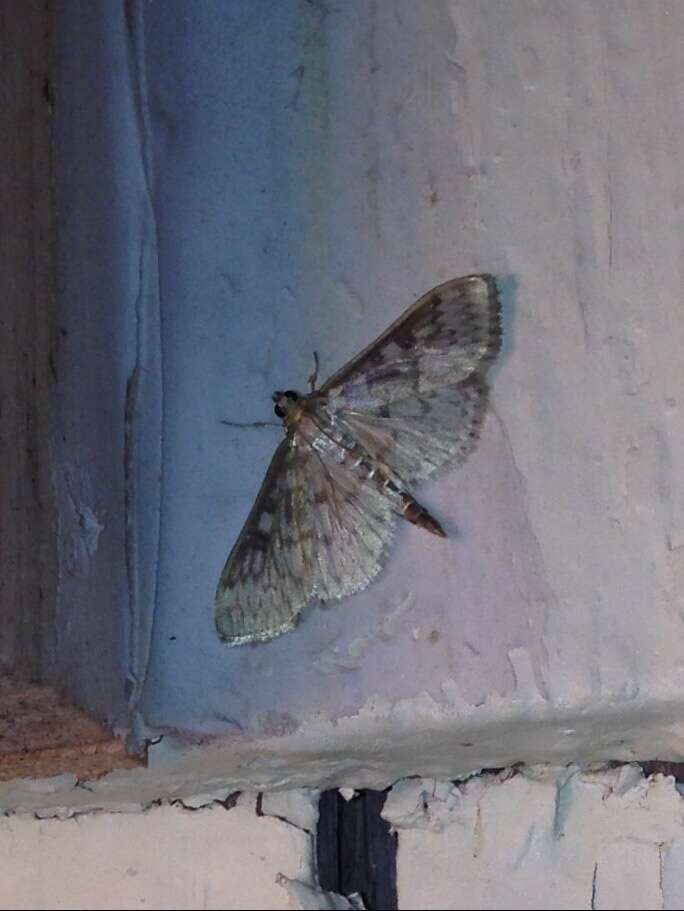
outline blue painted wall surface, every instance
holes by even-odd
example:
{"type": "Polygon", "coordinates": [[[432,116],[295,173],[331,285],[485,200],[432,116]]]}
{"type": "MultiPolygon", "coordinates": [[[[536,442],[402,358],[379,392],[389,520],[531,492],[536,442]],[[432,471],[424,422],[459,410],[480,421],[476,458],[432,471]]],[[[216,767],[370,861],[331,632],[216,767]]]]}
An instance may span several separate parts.
{"type": "MultiPolygon", "coordinates": [[[[676,595],[682,576],[681,422],[674,421],[684,387],[680,303],[681,179],[669,157],[684,135],[676,94],[681,7],[651,16],[637,3],[629,16],[611,17],[604,4],[395,2],[174,2],[98,6],[115,26],[66,15],[69,37],[92,64],[65,62],[68,98],[78,100],[91,132],[69,132],[67,111],[60,113],[71,209],[64,216],[83,246],[67,236],[63,306],[87,346],[68,355],[63,420],[79,422],[82,389],[91,391],[93,420],[80,430],[97,472],[66,446],[61,451],[64,479],[80,464],[102,529],[96,551],[63,587],[63,610],[77,627],[87,610],[108,614],[96,649],[112,648],[105,662],[115,691],[128,676],[127,696],[141,727],[213,733],[286,733],[306,718],[336,718],[425,693],[444,705],[473,707],[489,702],[585,707],[656,689],[664,679],[677,681],[682,631],[676,595]],[[420,294],[451,276],[490,271],[502,281],[506,337],[481,446],[464,469],[423,487],[421,498],[451,534],[446,543],[403,527],[385,572],[369,590],[337,606],[308,613],[296,631],[271,643],[228,649],[214,635],[212,598],[220,569],[244,521],[279,438],[278,432],[228,429],[219,421],[269,419],[272,389],[304,387],[316,349],[324,377],[367,343],[420,294]],[[106,339],[107,377],[88,375],[97,339],[106,339]],[[115,404],[97,410],[98,392],[111,380],[115,404]],[[138,377],[124,438],[126,383],[138,377]],[[644,629],[639,611],[655,600],[657,606],[644,629]],[[118,433],[111,452],[97,435],[118,433]],[[126,452],[135,470],[122,482],[126,452]]],[[[75,513],[62,528],[77,534],[83,524],[75,513]]]]}

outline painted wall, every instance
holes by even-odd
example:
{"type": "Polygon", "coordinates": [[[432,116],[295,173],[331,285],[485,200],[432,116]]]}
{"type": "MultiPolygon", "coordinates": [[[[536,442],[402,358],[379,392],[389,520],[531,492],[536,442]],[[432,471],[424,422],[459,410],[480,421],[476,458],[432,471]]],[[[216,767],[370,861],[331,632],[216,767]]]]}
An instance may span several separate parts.
{"type": "MultiPolygon", "coordinates": [[[[400,909],[661,909],[680,909],[684,900],[684,803],[673,779],[657,775],[646,779],[638,766],[598,768],[535,766],[476,776],[460,783],[416,778],[395,782],[382,813],[398,833],[397,880],[400,909]]],[[[120,806],[117,812],[93,812],[71,817],[66,808],[0,818],[0,908],[179,908],[358,908],[353,899],[320,891],[313,866],[316,794],[293,791],[264,796],[257,815],[255,796],[200,795],[172,805],[120,806]]]]}
{"type": "Polygon", "coordinates": [[[227,808],[218,804],[192,809],[170,805],[129,812],[92,814],[63,820],[21,815],[0,819],[2,886],[0,908],[67,909],[133,909],[137,908],[174,909],[276,909],[290,907],[288,881],[310,879],[311,852],[309,835],[297,826],[265,816],[256,816],[254,797],[227,808]]]}
{"type": "Polygon", "coordinates": [[[683,757],[682,665],[684,323],[681,314],[683,8],[679,3],[427,2],[153,2],[63,4],[57,13],[55,104],[61,319],[54,446],[60,544],[57,676],[78,703],[140,739],[161,733],[146,769],[83,785],[75,781],[0,787],[4,818],[6,907],[92,906],[281,907],[293,899],[278,874],[310,885],[311,837],[299,827],[256,816],[255,806],[160,807],[139,812],[161,796],[189,800],[201,790],[222,800],[236,787],[383,786],[412,773],[438,778],[396,786],[387,812],[398,829],[401,907],[681,907],[681,798],[670,780],[645,781],[634,771],[551,771],[471,778],[457,788],[445,783],[472,770],[516,762],[683,757]],[[264,433],[230,431],[219,421],[268,418],[272,388],[303,385],[315,348],[329,373],[379,332],[419,294],[445,278],[480,270],[497,273],[503,290],[505,341],[481,446],[463,470],[420,490],[452,536],[444,543],[402,528],[386,571],[370,590],[331,610],[311,612],[295,632],[272,643],[227,651],[214,636],[211,603],[218,573],[249,509],[276,441],[264,433]]]}
{"type": "Polygon", "coordinates": [[[513,2],[186,2],[125,4],[66,4],[59,11],[56,133],[61,169],[61,305],[66,333],[58,362],[59,426],[55,436],[60,523],[59,668],[76,700],[142,738],[164,733],[159,762],[203,738],[220,738],[215,768],[227,769],[241,750],[258,740],[241,772],[256,785],[370,779],[385,783],[416,770],[441,776],[519,760],[681,757],[684,525],[683,465],[684,327],[681,305],[682,98],[682,4],[572,4],[513,2]],[[447,525],[446,543],[402,527],[386,570],[369,590],[332,609],[311,611],[296,631],[272,643],[227,650],[214,635],[211,603],[218,574],[255,496],[278,435],[228,429],[219,421],[269,418],[271,389],[302,386],[316,349],[327,374],[360,348],[421,293],[444,278],[480,270],[495,272],[501,284],[506,337],[481,446],[464,469],[420,489],[421,498],[447,525]]]}
{"type": "Polygon", "coordinates": [[[464,783],[412,779],[401,782],[391,791],[383,815],[399,830],[398,877],[399,907],[410,909],[679,909],[684,899],[684,803],[673,779],[659,775],[646,779],[636,765],[594,770],[542,766],[474,777],[464,783]]]}

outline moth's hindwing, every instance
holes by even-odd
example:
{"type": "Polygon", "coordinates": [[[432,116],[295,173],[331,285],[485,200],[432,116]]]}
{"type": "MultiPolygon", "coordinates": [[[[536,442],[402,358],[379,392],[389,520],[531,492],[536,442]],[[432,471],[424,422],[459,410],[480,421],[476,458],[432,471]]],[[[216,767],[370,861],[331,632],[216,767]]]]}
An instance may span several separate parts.
{"type": "Polygon", "coordinates": [[[488,391],[486,380],[478,371],[454,386],[444,386],[421,396],[412,396],[364,410],[339,404],[336,417],[386,471],[409,485],[427,478],[440,469],[456,466],[464,461],[476,445],[486,410],[488,391]]]}
{"type": "Polygon", "coordinates": [[[395,518],[386,499],[374,485],[361,483],[331,457],[317,452],[301,438],[282,442],[275,455],[251,513],[221,575],[216,594],[216,627],[222,639],[233,645],[273,638],[291,629],[305,606],[315,598],[324,601],[338,599],[365,588],[381,569],[384,553],[392,537],[395,518]]]}

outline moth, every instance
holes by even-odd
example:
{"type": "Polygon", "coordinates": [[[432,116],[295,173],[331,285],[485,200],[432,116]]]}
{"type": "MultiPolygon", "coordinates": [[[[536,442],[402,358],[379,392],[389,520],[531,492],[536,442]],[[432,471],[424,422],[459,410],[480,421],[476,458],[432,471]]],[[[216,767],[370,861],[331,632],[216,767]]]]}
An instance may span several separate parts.
{"type": "Polygon", "coordinates": [[[446,538],[443,527],[413,495],[414,485],[438,471],[462,463],[475,446],[487,403],[486,373],[501,348],[500,303],[494,276],[483,274],[453,279],[431,290],[405,311],[386,331],[317,389],[313,377],[308,395],[290,390],[273,392],[274,412],[282,421],[285,437],[276,450],[250,514],[220,576],[215,599],[215,622],[219,636],[229,645],[268,640],[291,630],[307,604],[341,599],[367,587],[380,571],[398,519],[402,518],[432,534],[446,538]]]}

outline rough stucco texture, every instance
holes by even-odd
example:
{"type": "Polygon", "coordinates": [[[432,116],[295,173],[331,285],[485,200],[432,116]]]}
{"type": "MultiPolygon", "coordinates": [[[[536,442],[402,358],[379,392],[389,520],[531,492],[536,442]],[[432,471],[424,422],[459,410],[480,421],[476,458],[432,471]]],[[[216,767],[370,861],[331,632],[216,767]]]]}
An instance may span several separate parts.
{"type": "Polygon", "coordinates": [[[637,766],[591,772],[570,768],[556,769],[545,767],[475,777],[462,784],[416,779],[399,782],[391,792],[383,814],[399,831],[398,870],[399,908],[410,909],[646,909],[679,909],[684,895],[684,805],[672,779],[659,776],[645,780],[637,766]]]}
{"type": "MultiPolygon", "coordinates": [[[[684,900],[684,801],[672,778],[656,775],[646,779],[637,765],[611,768],[532,767],[476,776],[461,782],[413,778],[394,783],[382,813],[398,833],[397,880],[400,909],[560,909],[638,909],[680,909],[684,900]]],[[[206,795],[141,811],[92,813],[71,818],[40,818],[30,813],[0,818],[0,908],[60,909],[65,908],[184,908],[304,909],[357,907],[345,897],[319,891],[312,866],[312,835],[316,825],[316,794],[292,791],[263,796],[258,816],[254,796],[217,801],[206,795]]]]}
{"type": "Polygon", "coordinates": [[[254,798],[228,810],[216,805],[193,810],[167,805],[136,813],[101,813],[61,820],[21,815],[0,820],[2,886],[0,909],[128,908],[185,909],[275,909],[292,907],[284,882],[310,878],[310,834],[288,823],[255,814],[254,798]]]}
{"type": "MultiPolygon", "coordinates": [[[[681,170],[684,7],[677,3],[429,2],[274,3],[268,8],[237,2],[129,4],[127,22],[110,6],[104,53],[125,44],[132,116],[118,118],[137,167],[115,171],[114,207],[130,202],[136,229],[113,237],[130,266],[112,292],[97,270],[112,268],[93,255],[71,267],[74,281],[98,273],[98,308],[129,308],[115,335],[123,347],[117,370],[122,450],[100,477],[85,457],[64,451],[74,538],[97,526],[64,582],[61,616],[71,635],[88,619],[71,617],[85,601],[112,608],[128,617],[128,699],[141,733],[176,729],[207,735],[280,737],[315,719],[323,733],[308,745],[318,755],[339,718],[370,717],[361,741],[352,723],[335,729],[341,755],[366,749],[380,762],[371,719],[389,720],[383,744],[405,775],[414,770],[421,707],[449,745],[425,770],[452,761],[453,732],[482,714],[490,733],[486,758],[467,736],[462,769],[493,761],[576,753],[579,717],[585,753],[682,755],[684,540],[684,390],[681,243],[684,178],[681,170]],[[216,579],[262,479],[278,433],[229,430],[219,420],[268,419],[272,389],[303,386],[317,349],[326,375],[371,339],[421,293],[447,277],[483,269],[500,276],[506,337],[481,446],[463,470],[420,489],[420,496],[451,534],[446,543],[403,527],[386,570],[372,588],[334,608],[310,612],[295,632],[271,643],[228,650],[215,637],[211,610],[216,579]],[[96,504],[126,463],[126,520],[96,504]],[[547,738],[520,737],[520,722],[554,726],[547,738]],[[636,717],[656,719],[657,735],[644,740],[636,717]],[[516,720],[506,731],[495,726],[503,717],[516,720]]],[[[65,414],[88,414],[81,381],[77,398],[62,390],[65,414]]],[[[75,685],[89,699],[85,670],[75,685]]],[[[78,20],[84,45],[88,19],[78,20]]]]}

